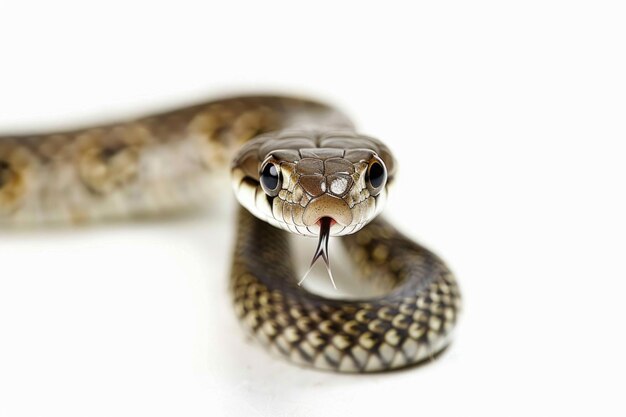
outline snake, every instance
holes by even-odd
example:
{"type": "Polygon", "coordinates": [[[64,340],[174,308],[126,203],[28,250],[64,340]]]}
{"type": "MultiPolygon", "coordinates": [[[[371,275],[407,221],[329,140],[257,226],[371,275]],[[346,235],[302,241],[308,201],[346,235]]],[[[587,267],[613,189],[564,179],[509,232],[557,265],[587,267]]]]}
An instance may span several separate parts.
{"type": "Polygon", "coordinates": [[[404,235],[380,215],[397,172],[397,164],[389,148],[380,140],[358,133],[348,116],[330,105],[305,98],[261,95],[228,97],[143,117],[131,117],[126,121],[50,133],[0,135],[0,228],[13,228],[60,224],[82,224],[95,221],[167,214],[201,207],[212,201],[227,198],[224,182],[230,183],[238,202],[235,239],[229,285],[235,313],[244,329],[272,353],[300,366],[340,372],[364,373],[394,370],[432,360],[451,343],[461,309],[461,296],[454,274],[436,254],[404,235]],[[328,237],[340,240],[346,248],[346,262],[353,277],[383,289],[383,294],[370,297],[331,297],[321,295],[300,284],[292,248],[297,236],[320,238],[313,261],[321,256],[328,265],[328,237]]]}

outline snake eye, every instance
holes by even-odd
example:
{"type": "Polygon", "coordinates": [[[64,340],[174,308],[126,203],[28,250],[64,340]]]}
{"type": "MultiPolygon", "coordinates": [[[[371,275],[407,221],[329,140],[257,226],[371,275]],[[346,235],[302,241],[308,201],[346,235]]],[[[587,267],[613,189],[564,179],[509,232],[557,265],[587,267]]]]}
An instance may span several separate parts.
{"type": "Polygon", "coordinates": [[[265,193],[272,197],[277,195],[279,190],[281,186],[280,171],[278,166],[271,162],[267,162],[262,168],[260,178],[260,182],[263,189],[265,193]]]}
{"type": "Polygon", "coordinates": [[[385,184],[387,179],[387,172],[385,167],[381,160],[374,160],[369,166],[366,175],[366,180],[372,194],[377,195],[385,184]]]}

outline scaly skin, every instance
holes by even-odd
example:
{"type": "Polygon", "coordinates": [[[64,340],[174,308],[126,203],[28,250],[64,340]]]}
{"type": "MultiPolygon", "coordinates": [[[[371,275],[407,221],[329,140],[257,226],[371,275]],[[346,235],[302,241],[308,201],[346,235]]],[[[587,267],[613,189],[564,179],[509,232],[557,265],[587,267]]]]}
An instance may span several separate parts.
{"type": "Polygon", "coordinates": [[[246,328],[273,351],[298,364],[342,372],[375,372],[405,367],[435,356],[448,345],[461,307],[459,290],[451,273],[438,257],[402,235],[382,219],[377,219],[386,197],[386,185],[395,174],[395,163],[387,147],[378,140],[355,133],[351,122],[341,113],[325,105],[301,99],[274,97],[240,97],[217,101],[127,122],[80,130],[42,135],[0,137],[0,227],[64,222],[75,223],[101,219],[161,213],[199,205],[224,193],[213,188],[209,182],[214,172],[233,160],[231,168],[236,195],[246,209],[240,209],[231,280],[236,310],[246,328]],[[331,234],[342,237],[359,275],[389,289],[386,295],[365,300],[331,300],[298,287],[286,231],[304,235],[318,235],[321,217],[332,218],[331,234]],[[280,169],[280,189],[270,196],[258,183],[262,164],[270,162],[280,169]],[[388,181],[376,189],[366,177],[373,160],[385,165],[388,181]]]}

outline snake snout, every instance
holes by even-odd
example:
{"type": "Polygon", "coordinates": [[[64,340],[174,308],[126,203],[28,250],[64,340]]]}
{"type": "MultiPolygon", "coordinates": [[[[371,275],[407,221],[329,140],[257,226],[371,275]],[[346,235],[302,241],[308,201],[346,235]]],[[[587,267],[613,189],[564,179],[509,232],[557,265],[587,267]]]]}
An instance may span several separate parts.
{"type": "Polygon", "coordinates": [[[346,227],[352,224],[353,219],[353,215],[347,203],[342,199],[325,194],[310,201],[304,211],[302,220],[305,226],[312,228],[319,227],[319,223],[322,218],[326,217],[331,219],[331,226],[334,227],[338,225],[342,227],[346,227]]]}

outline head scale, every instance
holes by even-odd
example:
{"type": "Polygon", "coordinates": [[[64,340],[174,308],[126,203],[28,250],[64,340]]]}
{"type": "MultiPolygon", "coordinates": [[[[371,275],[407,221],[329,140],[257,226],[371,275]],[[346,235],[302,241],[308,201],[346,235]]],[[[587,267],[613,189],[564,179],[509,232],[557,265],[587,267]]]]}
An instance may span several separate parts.
{"type": "Polygon", "coordinates": [[[335,132],[323,134],[297,131],[279,131],[258,137],[244,146],[234,160],[232,169],[235,192],[241,204],[256,216],[280,228],[303,235],[318,236],[322,219],[329,218],[331,224],[330,235],[344,235],[356,232],[374,218],[382,209],[386,198],[387,186],[394,174],[394,161],[388,149],[378,140],[349,132],[335,132]]]}

